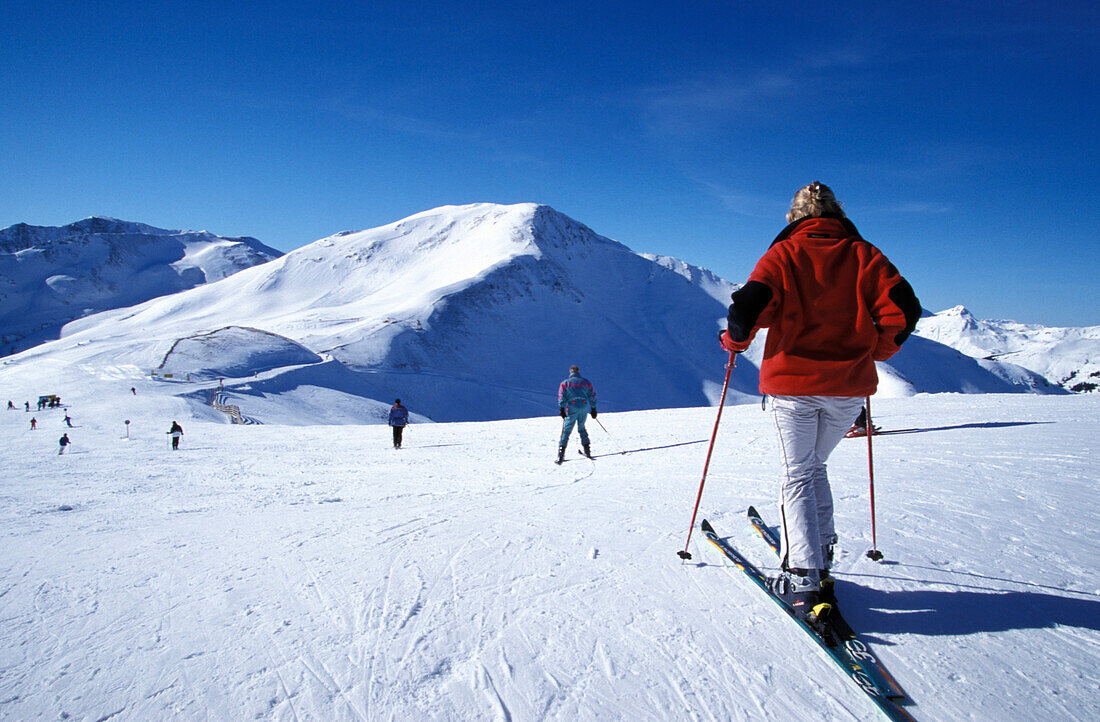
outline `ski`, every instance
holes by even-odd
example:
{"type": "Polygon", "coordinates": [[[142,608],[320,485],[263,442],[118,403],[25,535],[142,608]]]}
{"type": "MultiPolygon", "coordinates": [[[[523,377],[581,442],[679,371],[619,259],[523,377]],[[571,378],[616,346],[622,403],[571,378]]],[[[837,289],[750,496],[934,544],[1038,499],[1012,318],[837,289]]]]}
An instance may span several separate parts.
{"type": "Polygon", "coordinates": [[[863,667],[836,638],[834,632],[826,625],[815,627],[801,619],[785,604],[770,591],[764,574],[727,542],[719,537],[712,526],[706,519],[702,521],[701,530],[709,541],[715,546],[739,569],[778,605],[823,649],[836,664],[878,707],[888,719],[901,722],[914,722],[914,718],[893,700],[882,693],[863,667]]]}
{"type": "MultiPolygon", "coordinates": [[[[883,430],[879,427],[875,427],[874,436],[905,434],[917,433],[931,429],[909,428],[883,430]]],[[[866,433],[862,430],[855,434],[851,430],[846,433],[844,438],[866,438],[866,433]]]]}
{"type": "MultiPolygon", "coordinates": [[[[875,683],[881,693],[893,699],[905,699],[907,696],[896,680],[842,616],[838,607],[834,602],[832,611],[826,623],[831,626],[838,640],[844,645],[850,656],[860,664],[875,683]]],[[[754,507],[750,505],[747,515],[750,522],[766,544],[770,547],[777,557],[781,555],[779,540],[767,525],[754,507]]]]}
{"type": "Polygon", "coordinates": [[[904,429],[896,429],[881,431],[878,432],[874,435],[886,435],[903,434],[918,433],[929,429],[913,428],[906,428],[904,429]]]}

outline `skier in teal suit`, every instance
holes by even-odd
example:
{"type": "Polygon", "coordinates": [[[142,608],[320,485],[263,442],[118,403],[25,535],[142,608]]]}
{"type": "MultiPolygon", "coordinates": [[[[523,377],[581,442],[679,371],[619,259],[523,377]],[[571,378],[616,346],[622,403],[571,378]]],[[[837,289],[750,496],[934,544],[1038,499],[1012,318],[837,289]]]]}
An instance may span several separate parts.
{"type": "Polygon", "coordinates": [[[593,419],[597,418],[596,397],[592,383],[580,376],[578,365],[572,365],[568,378],[560,383],[558,396],[560,415],[564,420],[559,445],[557,464],[561,464],[564,460],[565,451],[569,437],[574,427],[577,427],[585,456],[591,458],[590,441],[585,426],[585,416],[590,413],[593,419]]]}

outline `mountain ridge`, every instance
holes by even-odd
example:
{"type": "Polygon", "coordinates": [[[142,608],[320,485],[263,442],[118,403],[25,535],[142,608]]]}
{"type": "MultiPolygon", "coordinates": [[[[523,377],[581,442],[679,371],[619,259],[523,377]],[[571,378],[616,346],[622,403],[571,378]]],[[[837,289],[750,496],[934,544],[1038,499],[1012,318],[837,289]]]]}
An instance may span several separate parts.
{"type": "Polygon", "coordinates": [[[1071,391],[1092,391],[1100,386],[1100,326],[1082,327],[1056,327],[1021,323],[1009,320],[979,320],[962,305],[923,317],[918,323],[916,334],[945,344],[982,361],[1007,361],[1030,370],[1071,391]]]}
{"type": "MultiPolygon", "coordinates": [[[[123,366],[150,375],[180,339],[206,339],[213,330],[237,327],[252,329],[243,349],[235,349],[231,358],[198,358],[197,353],[217,354],[226,344],[199,343],[171,368],[174,383],[193,373],[197,379],[233,369],[225,389],[247,411],[249,400],[270,407],[270,394],[287,387],[277,376],[293,371],[296,393],[313,383],[349,400],[350,408],[363,408],[363,398],[385,403],[399,396],[436,421],[488,420],[556,414],[556,385],[574,362],[596,383],[600,409],[617,411],[711,405],[718,401],[726,358],[716,342],[734,284],[677,258],[638,253],[548,206],[528,203],[507,206],[483,203],[435,208],[377,228],[337,233],[215,282],[76,320],[65,326],[62,339],[22,354],[17,361],[55,357],[90,368],[123,366]],[[288,359],[286,369],[272,368],[270,359],[288,359]]],[[[1037,375],[1006,362],[976,360],[933,340],[919,339],[880,369],[880,394],[903,396],[924,392],[1056,392],[1037,375]]],[[[761,342],[742,357],[731,377],[729,398],[732,403],[756,401],[761,342]]],[[[348,419],[354,414],[333,408],[333,418],[348,419]]]]}
{"type": "Polygon", "coordinates": [[[17,224],[0,231],[0,353],[10,354],[59,336],[64,324],[97,312],[135,305],[140,302],[224,278],[240,270],[278,257],[281,253],[249,237],[220,237],[205,231],[174,231],[103,216],[94,216],[60,227],[17,224]]]}

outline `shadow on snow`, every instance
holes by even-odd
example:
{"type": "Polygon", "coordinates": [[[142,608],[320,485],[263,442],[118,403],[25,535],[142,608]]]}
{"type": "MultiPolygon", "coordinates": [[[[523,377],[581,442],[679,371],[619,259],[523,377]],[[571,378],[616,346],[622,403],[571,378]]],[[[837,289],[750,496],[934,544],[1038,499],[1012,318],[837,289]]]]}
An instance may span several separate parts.
{"type": "Polygon", "coordinates": [[[979,422],[950,426],[888,430],[877,432],[874,436],[896,435],[918,433],[971,429],[993,429],[1040,424],[1051,424],[1056,422],[1046,421],[1042,422],[1036,421],[1023,421],[1019,422],[979,422]]]}
{"type": "Polygon", "coordinates": [[[610,452],[602,454],[593,454],[592,459],[607,457],[658,450],[673,448],[682,446],[707,443],[709,439],[703,439],[694,441],[682,442],[672,444],[628,450],[616,452],[610,452]]]}
{"type": "Polygon", "coordinates": [[[1060,626],[1075,627],[1100,631],[1100,600],[1075,598],[1055,594],[1033,591],[976,590],[972,589],[887,591],[864,587],[837,579],[837,594],[845,616],[856,630],[869,634],[916,634],[930,636],[963,635],[987,632],[1000,632],[1021,629],[1039,629],[1060,626]]]}

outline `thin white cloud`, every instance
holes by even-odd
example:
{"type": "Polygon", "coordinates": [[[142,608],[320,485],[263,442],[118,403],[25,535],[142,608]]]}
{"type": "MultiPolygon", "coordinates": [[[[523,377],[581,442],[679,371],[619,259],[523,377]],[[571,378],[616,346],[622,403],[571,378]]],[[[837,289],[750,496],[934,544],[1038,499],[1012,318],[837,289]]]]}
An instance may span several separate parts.
{"type": "Polygon", "coordinates": [[[718,201],[723,208],[731,212],[745,217],[767,219],[781,218],[786,209],[785,201],[778,197],[768,196],[764,194],[743,191],[712,182],[695,178],[694,180],[706,194],[718,201]]]}
{"type": "Polygon", "coordinates": [[[341,97],[331,97],[320,102],[317,107],[321,111],[340,115],[352,121],[365,123],[378,128],[394,132],[443,139],[473,139],[471,134],[458,131],[449,126],[419,117],[398,112],[385,106],[392,104],[384,100],[374,103],[364,101],[353,95],[346,95],[341,97]]]}
{"type": "Polygon", "coordinates": [[[851,74],[872,67],[867,55],[861,51],[846,50],[814,55],[779,68],[761,68],[740,72],[732,70],[716,71],[654,84],[637,91],[634,101],[642,116],[644,125],[652,132],[661,135],[693,134],[716,126],[764,119],[778,112],[791,103],[811,101],[820,104],[828,100],[851,74]]]}

